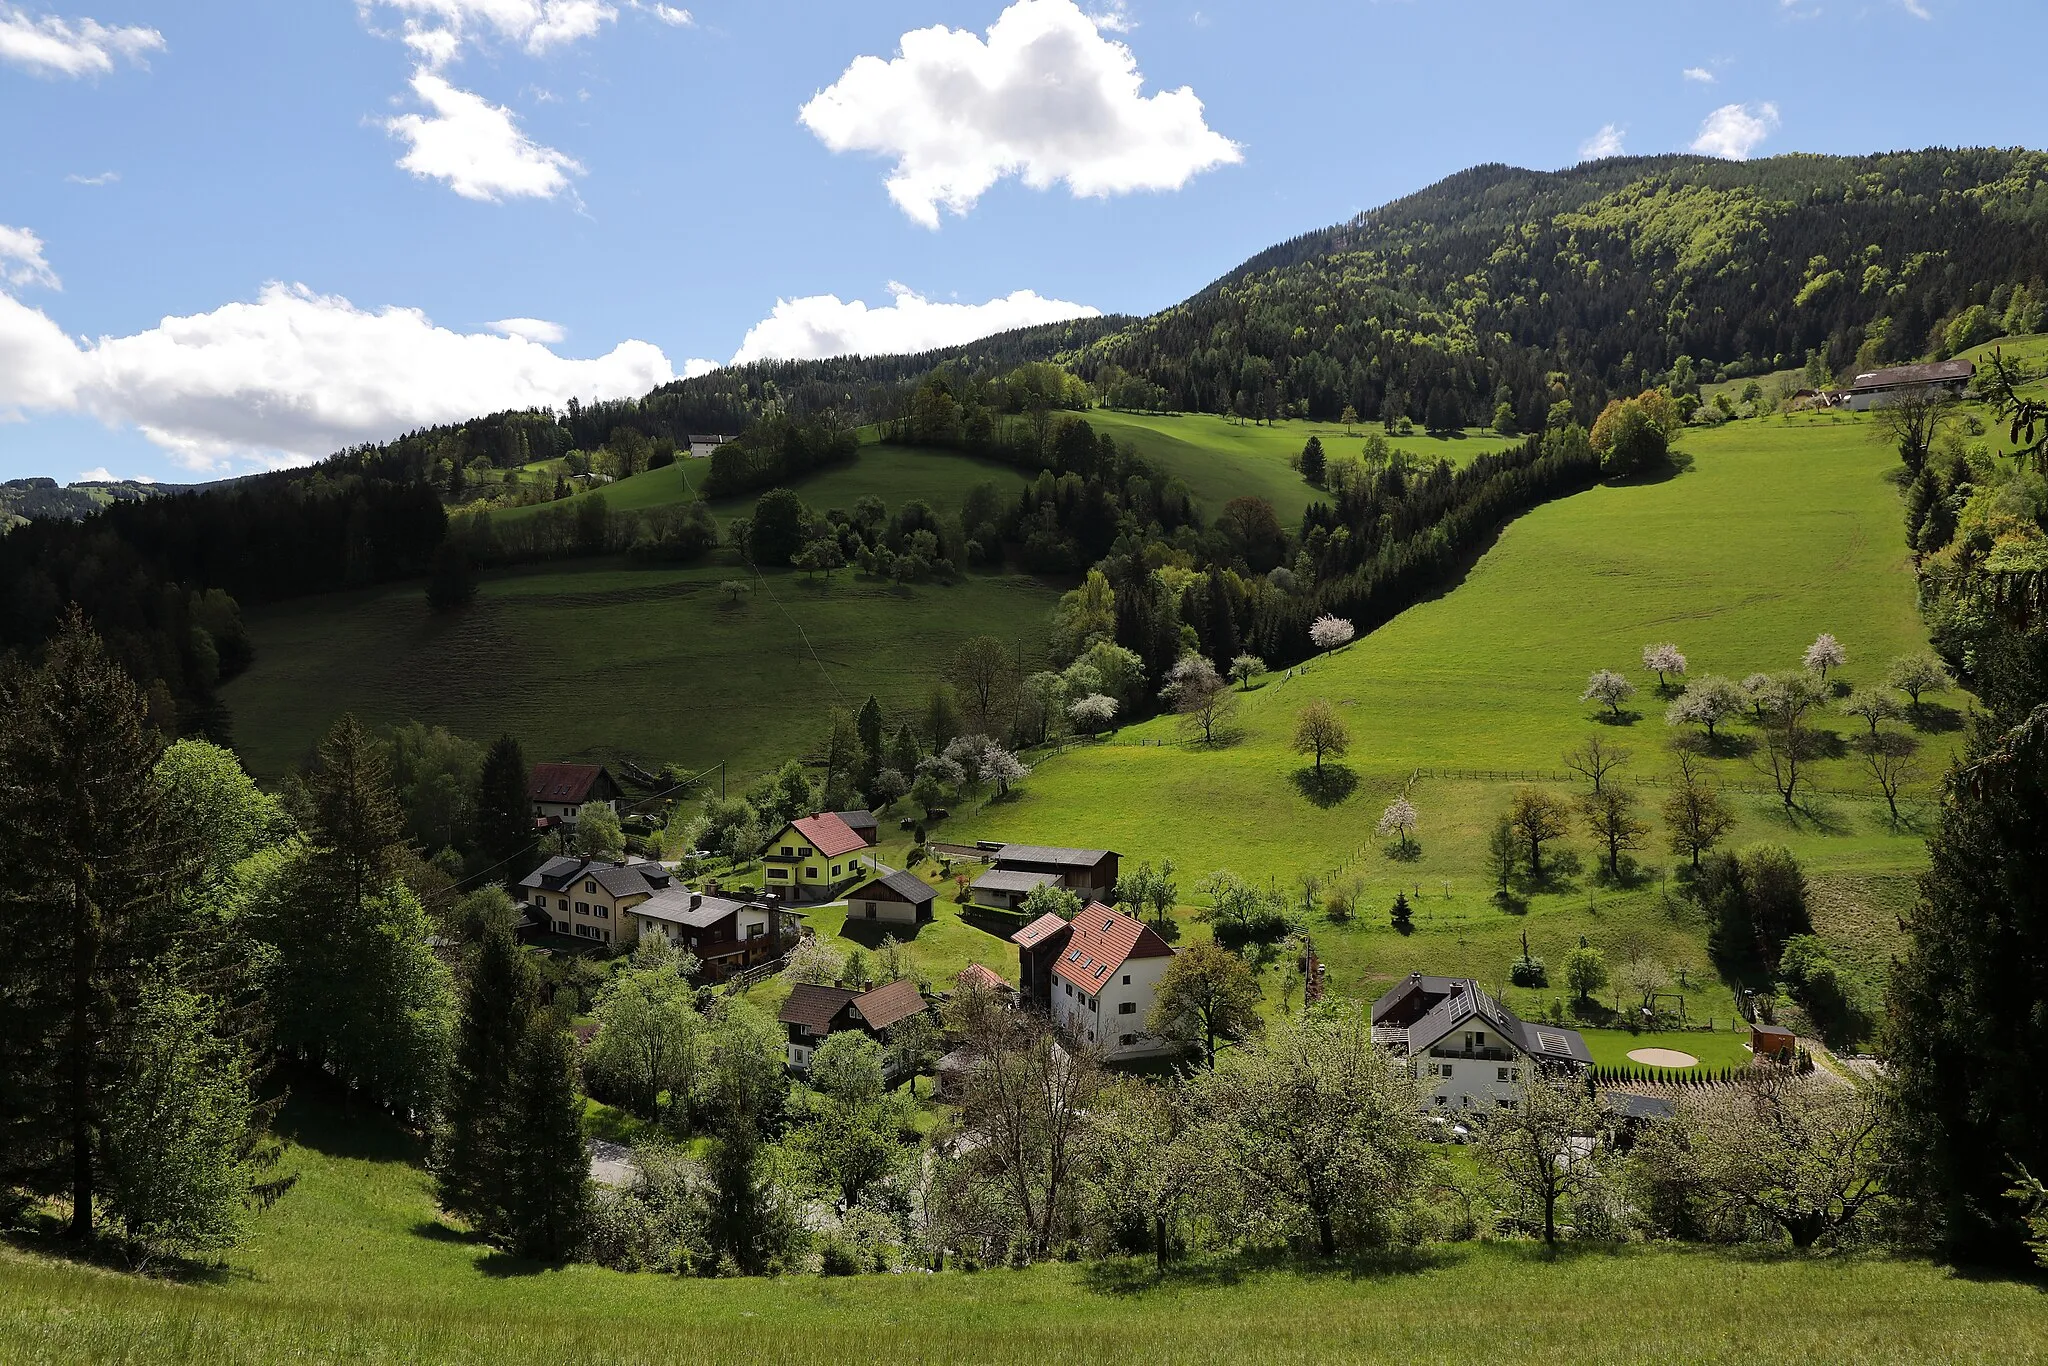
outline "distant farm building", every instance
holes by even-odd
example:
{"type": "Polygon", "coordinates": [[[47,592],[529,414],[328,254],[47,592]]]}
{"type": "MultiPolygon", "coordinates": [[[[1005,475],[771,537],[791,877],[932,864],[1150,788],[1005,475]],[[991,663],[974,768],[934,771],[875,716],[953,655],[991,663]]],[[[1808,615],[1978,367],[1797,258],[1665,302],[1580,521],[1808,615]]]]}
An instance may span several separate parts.
{"type": "Polygon", "coordinates": [[[1963,396],[1975,372],[1975,365],[1970,361],[1952,360],[1938,363],[1894,367],[1858,374],[1847,391],[1845,406],[1854,411],[1865,411],[1901,397],[1926,392],[1940,392],[1958,398],[1963,396]]]}
{"type": "Polygon", "coordinates": [[[559,825],[574,829],[578,810],[586,802],[601,801],[611,805],[615,811],[624,794],[607,770],[600,765],[544,762],[534,764],[530,773],[528,794],[536,824],[544,829],[559,825]]]}

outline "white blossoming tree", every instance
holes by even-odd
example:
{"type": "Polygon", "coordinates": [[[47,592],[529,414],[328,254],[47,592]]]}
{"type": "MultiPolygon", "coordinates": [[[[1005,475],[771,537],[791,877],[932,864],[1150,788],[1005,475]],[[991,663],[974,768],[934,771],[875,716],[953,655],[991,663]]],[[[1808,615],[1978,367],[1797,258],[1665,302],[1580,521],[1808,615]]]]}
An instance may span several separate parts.
{"type": "Polygon", "coordinates": [[[1671,678],[1683,676],[1687,670],[1686,656],[1672,642],[1646,646],[1643,651],[1642,659],[1645,670],[1656,673],[1660,692],[1669,687],[1671,678]]]}
{"type": "Polygon", "coordinates": [[[1323,615],[1313,621],[1310,628],[1310,638],[1315,647],[1326,654],[1350,642],[1356,636],[1355,628],[1350,621],[1330,615],[1323,615]]]}
{"type": "Polygon", "coordinates": [[[982,755],[980,766],[981,779],[994,785],[996,798],[1001,799],[1007,795],[1011,784],[1021,781],[1032,771],[1016,754],[991,742],[982,755]]]}
{"type": "Polygon", "coordinates": [[[1824,683],[1830,670],[1842,667],[1847,663],[1846,651],[1832,634],[1823,632],[1805,652],[1803,658],[1804,668],[1817,675],[1824,683]]]}
{"type": "Polygon", "coordinates": [[[1091,735],[1096,735],[1113,724],[1118,708],[1117,699],[1100,693],[1093,693],[1077,699],[1069,705],[1068,712],[1069,718],[1077,729],[1091,735]]]}
{"type": "Polygon", "coordinates": [[[1626,677],[1612,670],[1600,669],[1592,673],[1580,700],[1597,702],[1607,707],[1613,717],[1621,717],[1623,704],[1636,695],[1637,689],[1626,677]]]}
{"type": "Polygon", "coordinates": [[[1411,837],[1418,825],[1418,812],[1405,797],[1398,797],[1386,807],[1377,825],[1377,832],[1381,838],[1396,838],[1400,854],[1405,855],[1411,852],[1411,837]]]}
{"type": "Polygon", "coordinates": [[[1666,711],[1666,723],[1672,726],[1700,725],[1709,741],[1715,738],[1718,725],[1741,714],[1748,701],[1741,688],[1727,678],[1710,675],[1689,683],[1666,711]]]}

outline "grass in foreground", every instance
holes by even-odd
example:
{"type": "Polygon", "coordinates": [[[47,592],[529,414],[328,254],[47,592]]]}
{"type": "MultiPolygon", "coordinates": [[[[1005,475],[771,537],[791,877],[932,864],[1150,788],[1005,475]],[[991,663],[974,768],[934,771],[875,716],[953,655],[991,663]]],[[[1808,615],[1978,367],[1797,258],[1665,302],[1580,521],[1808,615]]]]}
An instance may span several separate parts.
{"type": "Polygon", "coordinates": [[[1089,1361],[1259,1362],[1478,1359],[1534,1363],[2048,1361],[2048,1302],[2033,1284],[1963,1278],[1922,1262],[1874,1257],[1810,1258],[1686,1248],[1570,1248],[1548,1257],[1534,1244],[1448,1244],[1380,1262],[1333,1266],[1193,1265],[1158,1279],[1143,1262],[1040,1266],[1027,1271],[708,1281],[532,1265],[489,1253],[440,1221],[413,1146],[378,1125],[342,1123],[323,1107],[298,1101],[286,1112],[302,1179],[222,1272],[192,1285],[143,1280],[0,1249],[0,1361],[28,1363],[576,1362],[1089,1361]]]}

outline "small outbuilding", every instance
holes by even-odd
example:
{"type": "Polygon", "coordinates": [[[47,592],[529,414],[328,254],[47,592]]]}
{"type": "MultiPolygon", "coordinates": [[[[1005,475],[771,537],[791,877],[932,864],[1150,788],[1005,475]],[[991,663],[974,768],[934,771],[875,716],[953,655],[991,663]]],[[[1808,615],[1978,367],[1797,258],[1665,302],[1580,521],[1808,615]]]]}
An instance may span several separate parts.
{"type": "Polygon", "coordinates": [[[930,885],[908,872],[892,871],[856,887],[848,895],[847,920],[916,926],[932,921],[937,893],[930,885]]]}
{"type": "Polygon", "coordinates": [[[1797,1061],[1797,1040],[1794,1032],[1781,1026],[1766,1024],[1753,1024],[1751,1044],[1753,1054],[1759,1059],[1768,1059],[1789,1064],[1797,1061]]]}

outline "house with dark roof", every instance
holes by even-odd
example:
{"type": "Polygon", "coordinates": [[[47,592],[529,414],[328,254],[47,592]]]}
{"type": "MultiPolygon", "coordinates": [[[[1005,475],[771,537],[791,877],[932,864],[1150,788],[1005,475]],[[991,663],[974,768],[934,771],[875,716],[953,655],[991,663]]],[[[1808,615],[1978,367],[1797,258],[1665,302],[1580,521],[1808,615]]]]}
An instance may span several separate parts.
{"type": "Polygon", "coordinates": [[[789,901],[812,902],[828,900],[853,881],[870,871],[864,856],[869,844],[835,812],[824,812],[790,821],[769,841],[763,857],[765,890],[789,901]]]}
{"type": "Polygon", "coordinates": [[[890,871],[855,888],[847,894],[847,920],[916,926],[931,922],[937,892],[920,878],[903,871],[890,871]]]}
{"type": "Polygon", "coordinates": [[[830,813],[836,816],[864,841],[868,847],[877,846],[879,838],[880,822],[876,814],[869,810],[850,810],[830,813]]]}
{"type": "Polygon", "coordinates": [[[519,883],[529,917],[539,919],[554,933],[604,944],[632,944],[651,933],[699,957],[706,978],[722,980],[733,971],[780,956],[785,920],[780,908],[755,899],[741,900],[693,891],[676,883],[668,871],[657,862],[619,863],[578,856],[558,856],[550,859],[519,883]]]}
{"type": "Polygon", "coordinates": [[[1472,981],[1413,973],[1374,1002],[1371,1020],[1374,1041],[1404,1060],[1429,1093],[1432,1107],[1459,1110],[1513,1108],[1518,1088],[1531,1072],[1582,1074],[1593,1062],[1582,1035],[1566,1027],[1524,1022],[1472,981]]]}
{"type": "Polygon", "coordinates": [[[601,765],[545,762],[533,765],[530,775],[528,797],[535,822],[544,828],[559,826],[574,828],[578,809],[588,801],[603,801],[616,809],[625,795],[610,774],[601,765]]]}
{"type": "Polygon", "coordinates": [[[1098,902],[1090,904],[1070,922],[1048,913],[1011,935],[1019,950],[1019,997],[1047,1012],[1058,1029],[1076,1045],[1092,1048],[1107,1060],[1118,1061],[1169,1054],[1177,1045],[1150,1032],[1148,1024],[1159,980],[1176,953],[1153,928],[1098,902]]]}
{"type": "Polygon", "coordinates": [[[1907,396],[1936,392],[1954,398],[1963,397],[1975,372],[1974,363],[1966,360],[1952,360],[1936,363],[1893,367],[1855,375],[1843,404],[1852,411],[1864,411],[1907,396]]]}
{"type": "Polygon", "coordinates": [[[1016,844],[1005,844],[994,850],[990,868],[970,886],[970,900],[975,904],[1003,910],[1016,910],[1034,887],[1052,882],[1076,893],[1084,902],[1108,900],[1113,894],[1118,875],[1119,856],[1113,851],[1016,844]]]}
{"type": "Polygon", "coordinates": [[[832,1034],[857,1029],[883,1042],[889,1030],[930,1008],[914,982],[903,979],[862,992],[843,987],[798,983],[792,988],[777,1019],[786,1029],[786,1055],[789,1068],[806,1073],[817,1048],[832,1034]]]}

